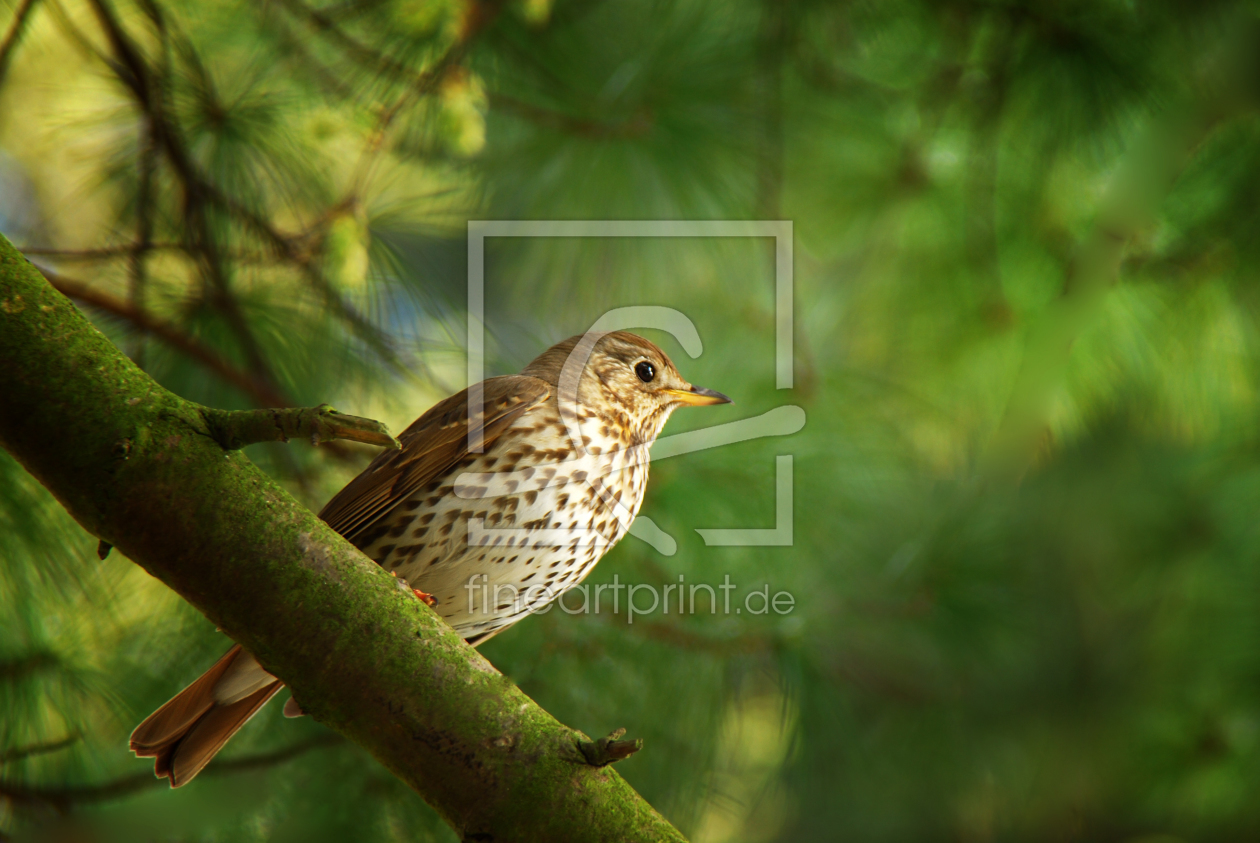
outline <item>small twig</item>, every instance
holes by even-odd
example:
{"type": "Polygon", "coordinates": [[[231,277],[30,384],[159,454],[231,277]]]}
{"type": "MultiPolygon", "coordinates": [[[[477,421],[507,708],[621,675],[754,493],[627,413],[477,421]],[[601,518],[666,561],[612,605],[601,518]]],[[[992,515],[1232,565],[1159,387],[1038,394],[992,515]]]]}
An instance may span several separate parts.
{"type": "MultiPolygon", "coordinates": [[[[315,291],[320,294],[339,319],[347,323],[389,366],[406,377],[412,369],[402,361],[389,339],[343,297],[296,242],[276,229],[267,219],[216,187],[198,168],[176,123],[163,103],[163,93],[139,49],[122,26],[107,0],[89,0],[118,60],[106,62],[134,96],[138,107],[149,119],[154,138],[183,189],[186,220],[191,230],[187,250],[200,257],[204,271],[218,294],[213,301],[229,324],[254,369],[271,384],[275,380],[231,292],[223,263],[224,252],[217,243],[207,217],[207,204],[222,210],[263,239],[279,256],[295,265],[315,291]]],[[[457,57],[462,55],[462,41],[451,49],[430,69],[418,75],[414,84],[423,94],[432,91],[457,57]]],[[[184,44],[185,59],[198,75],[208,79],[194,49],[184,44]]],[[[476,31],[488,18],[485,13],[470,16],[469,31],[476,31]]]]}
{"type": "MultiPolygon", "coordinates": [[[[266,218],[217,187],[198,169],[162,97],[153,98],[145,89],[154,87],[156,83],[146,86],[130,85],[142,110],[149,116],[176,175],[184,188],[186,213],[195,235],[186,250],[201,257],[211,280],[226,298],[218,303],[242,340],[247,354],[253,341],[243,318],[233,313],[237,306],[230,294],[222,262],[225,252],[215,240],[207,219],[205,205],[211,205],[221,210],[267,241],[277,255],[297,266],[311,285],[319,292],[338,317],[350,325],[361,338],[399,373],[406,374],[411,370],[401,361],[389,340],[343,298],[312,262],[309,254],[297,246],[301,236],[287,236],[274,227],[266,218]]],[[[117,22],[107,15],[104,19],[111,33],[117,32],[119,49],[128,48],[130,52],[121,52],[134,73],[148,73],[147,66],[117,22]]],[[[180,39],[184,59],[202,85],[217,99],[211,77],[186,35],[180,39]]],[[[108,9],[103,0],[91,0],[105,13],[108,9]]],[[[266,372],[265,361],[260,360],[254,367],[266,372]]]]}
{"type": "Polygon", "coordinates": [[[263,13],[268,15],[267,25],[276,35],[280,48],[298,67],[299,71],[308,72],[317,86],[337,100],[345,101],[355,99],[356,91],[343,80],[340,76],[313,55],[301,38],[296,35],[283,15],[274,13],[271,6],[266,6],[263,13]]]}
{"type": "Polygon", "coordinates": [[[642,749],[643,739],[620,740],[627,730],[623,728],[619,728],[607,736],[596,741],[578,741],[578,748],[589,765],[603,767],[625,759],[642,749]]]}
{"type": "MultiPolygon", "coordinates": [[[[153,221],[153,179],[157,161],[157,148],[154,140],[151,120],[145,122],[141,135],[141,148],[139,154],[139,178],[137,190],[137,231],[138,247],[129,257],[129,304],[139,313],[146,313],[147,266],[146,261],[152,245],[153,221]]],[[[141,337],[135,344],[132,356],[143,368],[144,342],[141,337]]]]}
{"type": "Polygon", "coordinates": [[[280,4],[293,16],[307,19],[313,27],[339,46],[342,51],[359,64],[405,83],[412,83],[419,75],[412,67],[378,50],[363,44],[343,31],[336,23],[321,12],[297,0],[280,0],[280,4]]]}
{"type": "MultiPolygon", "coordinates": [[[[106,0],[89,0],[102,29],[109,40],[117,61],[110,64],[119,80],[131,91],[138,108],[146,115],[152,138],[163,150],[183,185],[185,218],[190,228],[189,244],[200,257],[203,270],[217,293],[209,300],[220,313],[235,336],[252,369],[270,385],[277,383],[259,343],[233,294],[216,237],[205,207],[210,198],[176,123],[165,111],[161,80],[155,79],[140,49],[106,0]]],[[[188,53],[195,61],[196,55],[189,46],[188,53]]]]}
{"type": "MultiPolygon", "coordinates": [[[[157,202],[154,184],[160,153],[155,122],[152,115],[146,114],[139,140],[138,163],[140,174],[137,196],[137,234],[138,248],[131,254],[129,262],[131,281],[129,290],[131,304],[139,312],[144,313],[146,309],[145,297],[148,280],[146,262],[153,245],[154,213],[153,205],[157,202]]],[[[157,100],[163,103],[170,84],[170,44],[163,14],[153,0],[141,0],[141,4],[159,34],[161,48],[161,56],[157,76],[157,100]]],[[[134,359],[143,367],[144,342],[142,337],[136,341],[134,359]]]]}
{"type": "MultiPolygon", "coordinates": [[[[277,389],[235,366],[223,357],[174,325],[133,309],[126,303],[98,291],[81,282],[70,280],[40,266],[41,271],[52,285],[68,297],[126,320],[135,328],[149,333],[207,368],[227,383],[238,388],[256,403],[265,407],[293,407],[293,402],[277,389]]],[[[339,459],[354,459],[352,451],[334,442],[329,444],[328,452],[339,459]]],[[[303,479],[298,472],[299,483],[303,479]]]]}
{"type": "Polygon", "coordinates": [[[203,408],[202,414],[213,437],[226,450],[235,450],[250,444],[275,441],[287,442],[291,439],[309,438],[313,445],[340,439],[400,449],[400,443],[390,435],[386,427],[378,421],[339,413],[329,405],[325,404],[314,408],[296,408],[231,411],[203,408]]]}
{"type": "MultiPolygon", "coordinates": [[[[19,247],[20,251],[29,256],[40,256],[65,261],[90,262],[114,260],[124,258],[131,259],[137,252],[148,252],[171,251],[190,253],[190,248],[186,243],[164,242],[154,242],[146,245],[138,243],[127,243],[109,246],[81,249],[65,249],[49,247],[19,247]]],[[[223,253],[233,261],[240,263],[261,264],[276,263],[278,259],[276,255],[242,250],[228,250],[223,253]]]]}
{"type": "MultiPolygon", "coordinates": [[[[413,368],[401,360],[390,339],[346,300],[296,240],[278,231],[267,218],[215,186],[199,169],[166,101],[164,80],[156,73],[119,19],[109,0],[88,0],[116,56],[105,61],[131,93],[139,110],[147,119],[150,143],[164,155],[183,191],[184,214],[188,232],[184,249],[197,259],[213,293],[208,299],[225,319],[250,365],[251,395],[259,399],[258,389],[279,398],[277,381],[232,291],[223,248],[208,217],[211,209],[221,210],[263,240],[275,253],[298,268],[306,281],[338,316],[395,371],[410,376],[413,368]]],[[[418,74],[416,85],[422,93],[433,90],[460,51],[452,47],[430,72],[418,74]]],[[[185,60],[205,85],[210,81],[194,49],[181,38],[185,60]]],[[[166,43],[165,27],[155,5],[150,11],[166,43]]],[[[264,406],[284,406],[291,403],[283,400],[258,400],[264,406]]],[[[485,14],[471,16],[480,26],[485,14]]],[[[142,233],[140,255],[147,243],[142,233]]],[[[213,366],[221,374],[226,374],[222,367],[213,366]]]]}
{"type": "MultiPolygon", "coordinates": [[[[139,773],[96,785],[44,787],[0,780],[0,798],[5,798],[15,805],[31,808],[50,808],[64,815],[77,805],[91,804],[124,797],[164,783],[164,779],[154,777],[151,773],[139,773]]],[[[207,768],[204,775],[216,775],[247,771],[277,765],[312,750],[340,743],[342,738],[333,732],[283,749],[218,762],[207,768]]]]}
{"type": "Polygon", "coordinates": [[[0,48],[0,84],[2,84],[12,55],[21,39],[37,0],[24,0],[15,13],[12,23],[0,48]]]}
{"type": "Polygon", "coordinates": [[[360,153],[351,183],[353,192],[357,193],[367,181],[384,146],[384,139],[398,113],[413,99],[425,97],[436,91],[449,74],[463,61],[473,40],[496,19],[504,4],[502,0],[474,0],[465,19],[463,30],[457,39],[441,56],[422,72],[415,75],[410,84],[391,105],[379,112],[375,126],[366,147],[360,153]]]}
{"type": "Polygon", "coordinates": [[[311,287],[321,296],[337,317],[347,324],[387,363],[400,374],[409,375],[411,370],[400,357],[391,340],[347,301],[316,265],[309,254],[299,247],[297,237],[286,236],[264,218],[225,194],[220,193],[209,185],[204,185],[209,197],[245,226],[264,239],[275,252],[298,268],[311,287]]]}
{"type": "MultiPolygon", "coordinates": [[[[249,771],[279,764],[315,749],[341,744],[343,740],[342,736],[334,732],[329,732],[324,734],[279,750],[223,760],[208,768],[206,772],[219,774],[249,771]]],[[[162,781],[155,777],[153,781],[162,781]]]]}
{"type": "Polygon", "coordinates": [[[6,661],[0,662],[0,684],[16,683],[34,675],[50,670],[59,666],[60,662],[56,654],[46,650],[37,650],[6,661]]]}
{"type": "Polygon", "coordinates": [[[10,763],[34,756],[52,753],[68,747],[80,740],[80,735],[69,735],[61,739],[54,741],[34,744],[13,749],[0,754],[0,765],[10,763]]]}
{"type": "Polygon", "coordinates": [[[126,320],[136,328],[154,336],[208,368],[226,382],[238,388],[262,405],[283,406],[291,404],[289,400],[270,385],[237,368],[212,349],[202,344],[173,325],[132,307],[127,303],[113,298],[83,283],[57,274],[44,267],[39,268],[53,286],[66,296],[126,320]]]}
{"type": "Polygon", "coordinates": [[[108,57],[104,55],[79,27],[75,19],[58,0],[47,0],[46,2],[55,24],[60,30],[62,34],[78,48],[84,57],[92,58],[112,69],[112,65],[108,57]]]}

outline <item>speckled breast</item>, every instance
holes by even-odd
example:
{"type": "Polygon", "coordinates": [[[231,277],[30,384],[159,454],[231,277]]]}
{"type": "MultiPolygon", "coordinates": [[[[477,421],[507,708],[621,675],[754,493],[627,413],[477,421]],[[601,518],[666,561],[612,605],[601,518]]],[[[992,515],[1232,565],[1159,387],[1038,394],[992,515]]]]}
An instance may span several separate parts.
{"type": "Polygon", "coordinates": [[[523,415],[481,455],[468,457],[452,471],[405,500],[380,521],[380,535],[364,546],[365,554],[439,601],[434,609],[467,639],[500,630],[553,600],[586,577],[597,561],[625,535],[640,507],[648,475],[647,448],[616,434],[620,428],[583,407],[563,421],[551,401],[523,415]]]}

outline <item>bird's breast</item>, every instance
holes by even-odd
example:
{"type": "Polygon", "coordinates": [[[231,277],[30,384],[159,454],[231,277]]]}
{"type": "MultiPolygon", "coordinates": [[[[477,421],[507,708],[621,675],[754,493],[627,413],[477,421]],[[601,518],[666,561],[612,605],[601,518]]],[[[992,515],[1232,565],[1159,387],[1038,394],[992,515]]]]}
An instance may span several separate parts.
{"type": "Polygon", "coordinates": [[[512,623],[530,609],[540,607],[585,578],[597,561],[626,534],[642,502],[648,471],[646,447],[632,446],[598,417],[564,421],[557,414],[527,413],[492,443],[484,454],[470,455],[441,479],[436,502],[432,492],[414,496],[383,519],[391,528],[364,550],[375,561],[439,600],[437,610],[458,630],[468,635],[512,623]]]}

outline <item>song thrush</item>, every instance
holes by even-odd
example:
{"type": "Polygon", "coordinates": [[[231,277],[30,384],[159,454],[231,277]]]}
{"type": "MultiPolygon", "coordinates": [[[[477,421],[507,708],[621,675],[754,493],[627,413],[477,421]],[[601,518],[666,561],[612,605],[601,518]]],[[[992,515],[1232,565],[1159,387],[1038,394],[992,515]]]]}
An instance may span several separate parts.
{"type": "MultiPolygon", "coordinates": [[[[672,412],[680,406],[729,403],[727,396],[688,384],[657,345],[628,332],[578,335],[549,348],[517,375],[491,378],[432,407],[400,436],[401,450],[382,453],[324,507],[319,516],[378,563],[408,581],[465,640],[477,645],[580,582],[628,529],[641,504],[648,471],[648,450],[672,412]]],[[[237,645],[199,678],[139,725],[131,736],[130,747],[139,756],[156,757],[155,772],[176,787],[189,782],[244,723],[283,686],[237,645]]],[[[290,698],[284,712],[294,717],[302,712],[290,698]]]]}

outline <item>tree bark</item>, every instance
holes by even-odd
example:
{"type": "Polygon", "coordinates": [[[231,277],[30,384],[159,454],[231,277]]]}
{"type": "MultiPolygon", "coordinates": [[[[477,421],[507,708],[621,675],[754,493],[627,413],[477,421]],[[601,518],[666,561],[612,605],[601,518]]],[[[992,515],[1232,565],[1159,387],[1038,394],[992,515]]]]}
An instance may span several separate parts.
{"type": "Polygon", "coordinates": [[[181,595],[291,687],[305,712],[362,746],[424,798],[467,841],[655,841],[684,839],[610,767],[591,766],[579,746],[590,739],[553,719],[460,638],[427,606],[295,500],[237,450],[226,450],[215,437],[214,412],[164,390],[120,352],[1,235],[0,240],[0,443],[49,489],[87,531],[118,549],[181,595]]]}

